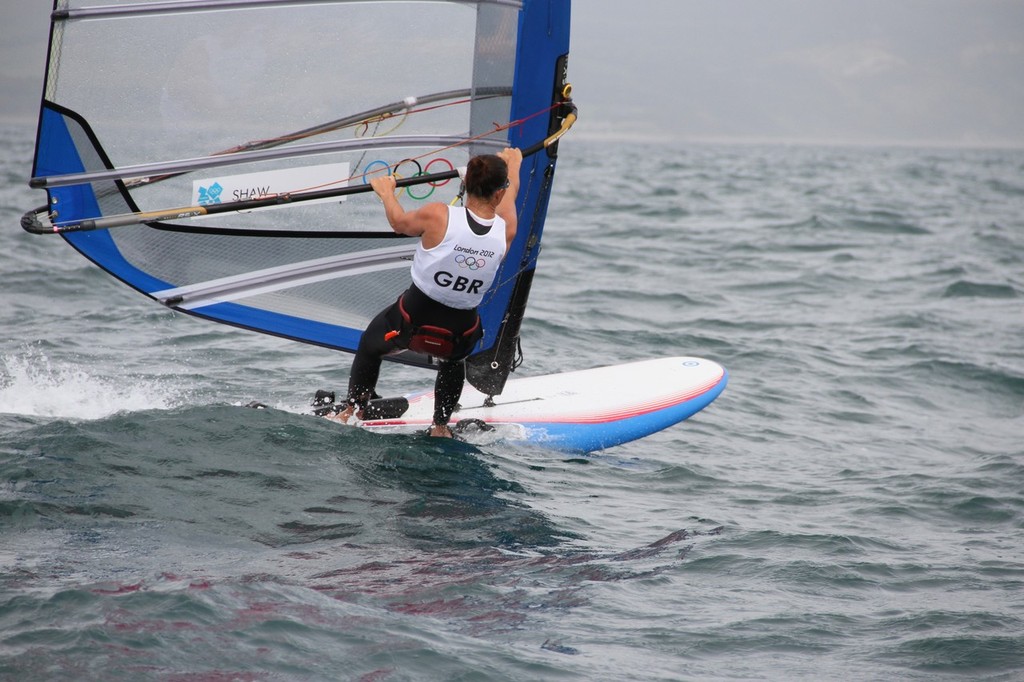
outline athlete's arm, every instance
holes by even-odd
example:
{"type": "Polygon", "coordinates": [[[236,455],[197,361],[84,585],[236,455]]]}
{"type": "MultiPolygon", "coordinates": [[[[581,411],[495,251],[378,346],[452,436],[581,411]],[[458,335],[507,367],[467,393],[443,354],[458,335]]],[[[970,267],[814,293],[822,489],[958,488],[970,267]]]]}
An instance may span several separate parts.
{"type": "Polygon", "coordinates": [[[416,237],[421,237],[425,248],[436,246],[444,236],[447,227],[448,213],[447,207],[440,203],[431,203],[413,211],[405,211],[395,195],[396,179],[391,175],[372,178],[370,184],[383,203],[386,216],[390,226],[396,233],[416,237]]]}
{"type": "Polygon", "coordinates": [[[505,221],[506,227],[506,253],[515,237],[517,229],[517,223],[516,200],[520,183],[520,170],[522,159],[522,152],[516,148],[506,148],[497,155],[506,162],[508,169],[508,180],[509,184],[495,209],[497,215],[505,221]]]}

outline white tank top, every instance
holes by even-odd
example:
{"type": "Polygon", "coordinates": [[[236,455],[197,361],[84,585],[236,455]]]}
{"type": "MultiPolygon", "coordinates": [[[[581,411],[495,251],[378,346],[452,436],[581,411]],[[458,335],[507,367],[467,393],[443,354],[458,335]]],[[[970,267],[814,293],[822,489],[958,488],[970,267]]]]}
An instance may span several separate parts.
{"type": "MultiPolygon", "coordinates": [[[[470,309],[477,307],[493,281],[505,252],[505,221],[496,215],[486,235],[478,235],[473,232],[467,220],[467,209],[449,206],[446,232],[441,242],[431,249],[425,249],[421,241],[417,248],[411,272],[413,283],[425,294],[436,301],[453,308],[470,309]]],[[[486,226],[488,222],[473,216],[476,222],[486,226]]]]}

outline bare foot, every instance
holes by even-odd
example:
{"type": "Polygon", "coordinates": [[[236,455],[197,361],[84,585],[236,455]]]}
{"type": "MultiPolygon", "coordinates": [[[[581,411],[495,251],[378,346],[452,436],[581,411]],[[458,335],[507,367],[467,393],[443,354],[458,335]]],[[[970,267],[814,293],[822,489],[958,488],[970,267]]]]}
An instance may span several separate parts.
{"type": "Polygon", "coordinates": [[[433,437],[438,437],[453,438],[454,436],[450,428],[446,425],[439,425],[435,424],[430,427],[429,435],[433,437]]]}
{"type": "Polygon", "coordinates": [[[357,406],[353,403],[348,403],[344,409],[335,413],[327,415],[327,418],[346,424],[355,412],[357,406]]]}

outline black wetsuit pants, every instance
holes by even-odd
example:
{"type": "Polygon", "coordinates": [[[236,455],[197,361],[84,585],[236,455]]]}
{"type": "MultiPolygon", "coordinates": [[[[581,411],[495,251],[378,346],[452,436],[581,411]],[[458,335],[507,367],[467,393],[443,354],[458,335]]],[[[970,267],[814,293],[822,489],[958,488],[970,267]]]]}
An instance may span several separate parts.
{"type": "MultiPolygon", "coordinates": [[[[441,362],[435,383],[434,424],[442,425],[447,424],[461,396],[465,379],[465,359],[479,338],[479,333],[463,338],[461,334],[477,325],[476,309],[463,310],[448,307],[429,298],[412,285],[403,295],[403,304],[414,325],[432,325],[451,330],[461,341],[450,359],[441,362]]],[[[377,395],[375,391],[383,356],[406,349],[408,345],[410,328],[403,317],[397,301],[372,320],[362,335],[351,370],[348,394],[348,399],[362,406],[377,395]],[[395,336],[390,332],[401,332],[395,336]]]]}

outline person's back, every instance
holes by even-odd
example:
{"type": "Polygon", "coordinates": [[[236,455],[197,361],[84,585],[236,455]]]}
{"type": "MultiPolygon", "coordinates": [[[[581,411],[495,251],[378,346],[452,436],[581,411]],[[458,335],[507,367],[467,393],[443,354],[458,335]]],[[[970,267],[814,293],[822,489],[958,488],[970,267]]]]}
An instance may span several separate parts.
{"type": "Polygon", "coordinates": [[[351,370],[347,406],[337,417],[344,423],[373,398],[383,355],[407,350],[423,330],[451,340],[446,346],[439,341],[435,347],[445,349],[435,384],[435,407],[431,435],[452,437],[448,423],[461,395],[465,377],[464,361],[483,334],[476,310],[497,274],[501,261],[514,239],[517,226],[515,202],[518,191],[521,151],[509,148],[497,155],[484,155],[471,158],[465,176],[465,205],[462,209],[435,202],[406,213],[395,196],[396,180],[390,175],[371,179],[371,185],[382,201],[389,224],[397,233],[420,238],[412,268],[413,285],[391,306],[376,316],[364,331],[351,370]]]}

